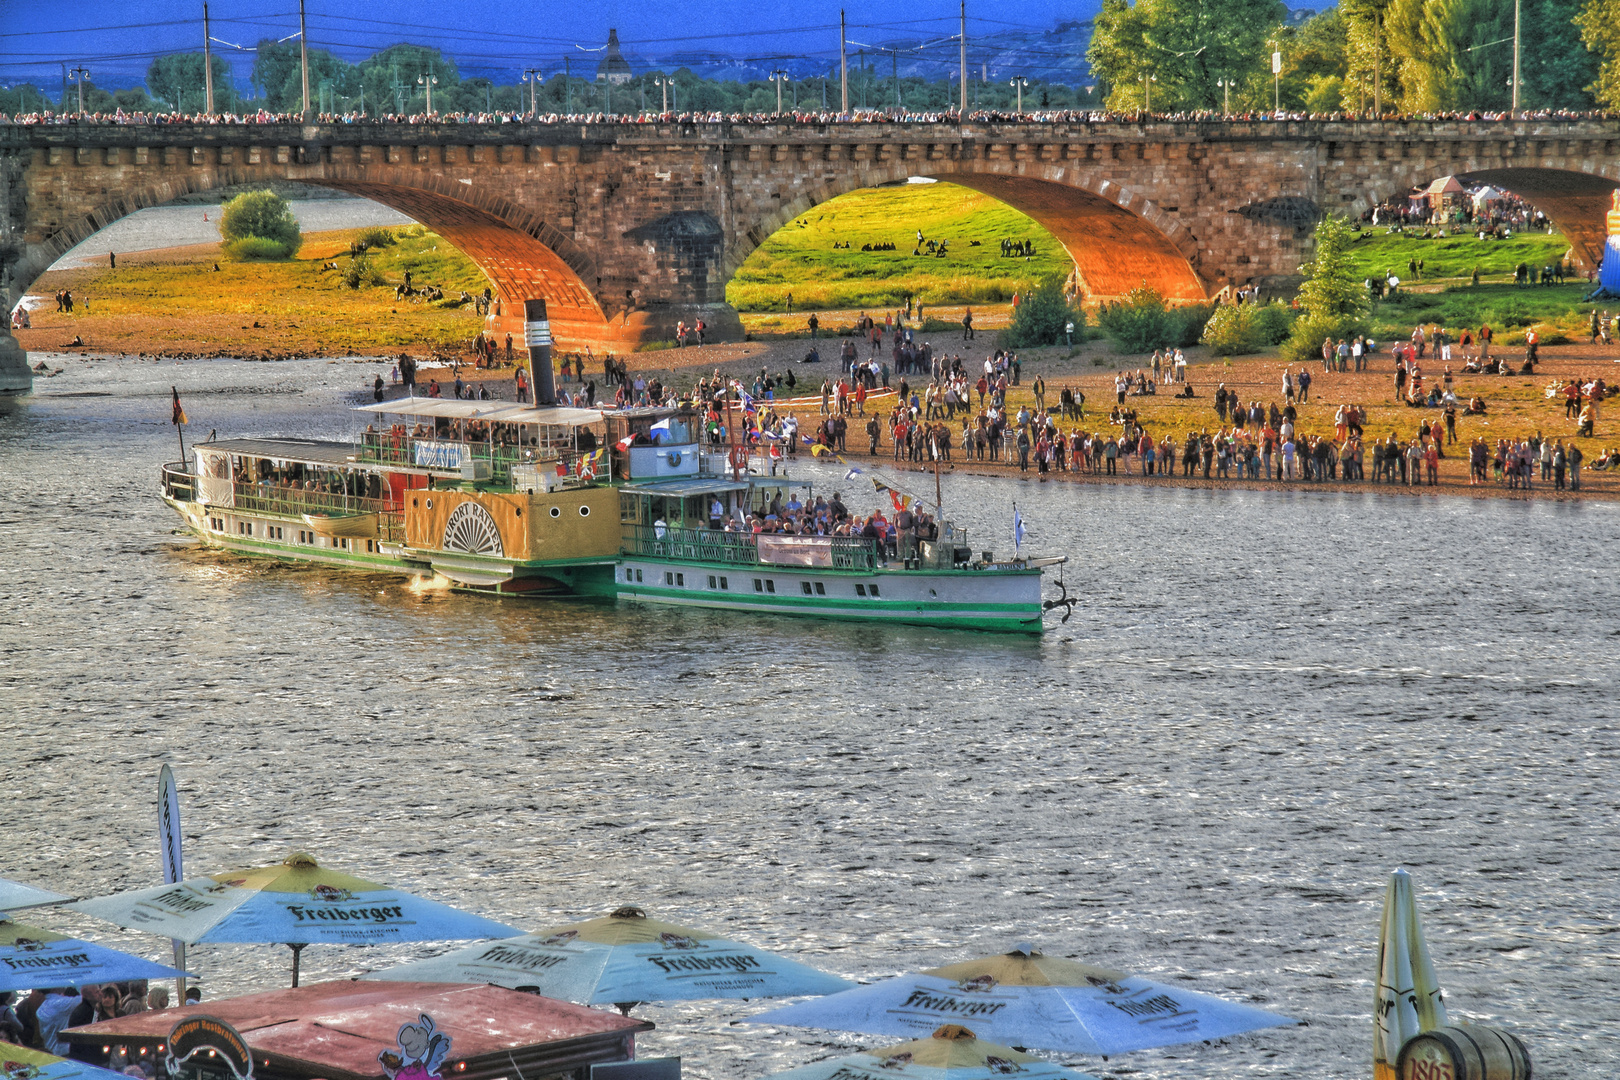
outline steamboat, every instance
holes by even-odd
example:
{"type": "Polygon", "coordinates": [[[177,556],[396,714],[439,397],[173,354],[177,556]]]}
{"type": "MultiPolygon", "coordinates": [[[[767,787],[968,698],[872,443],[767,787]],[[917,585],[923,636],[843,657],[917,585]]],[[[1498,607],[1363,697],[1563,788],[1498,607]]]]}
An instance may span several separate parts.
{"type": "Polygon", "coordinates": [[[839,619],[1039,634],[1046,610],[1073,607],[1068,595],[1042,602],[1043,569],[1063,564],[1064,556],[999,558],[968,545],[966,535],[943,523],[935,539],[902,542],[862,536],[790,535],[752,529],[811,486],[790,480],[780,453],[705,442],[697,408],[586,409],[557,406],[543,302],[530,300],[526,333],[537,404],[407,397],[358,407],[364,429],[352,442],[245,438],[195,443],[183,459],[162,466],[162,497],[203,544],[241,554],[447,579],[459,589],[503,597],[564,596],[839,619]]]}

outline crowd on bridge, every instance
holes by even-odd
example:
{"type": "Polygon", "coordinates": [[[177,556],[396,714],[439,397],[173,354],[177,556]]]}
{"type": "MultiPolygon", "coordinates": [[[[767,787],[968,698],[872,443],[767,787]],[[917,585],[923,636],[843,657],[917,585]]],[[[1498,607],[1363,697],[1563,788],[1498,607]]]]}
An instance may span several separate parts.
{"type": "MultiPolygon", "coordinates": [[[[822,126],[835,123],[904,124],[1086,124],[1308,122],[1477,122],[1613,120],[1617,114],[1608,111],[1522,110],[1515,116],[1506,112],[1441,112],[1404,114],[1272,112],[1223,113],[1218,111],[1122,112],[1099,109],[972,110],[964,115],[952,110],[895,112],[872,109],[846,113],[802,110],[781,113],[667,112],[581,112],[528,114],[516,112],[406,113],[318,113],[310,121],[330,125],[409,125],[492,126],[511,124],[573,127],[584,124],[705,124],[822,126]]],[[[235,113],[127,112],[121,109],[111,113],[53,111],[0,115],[0,126],[239,125],[300,125],[307,122],[301,113],[259,111],[235,113]]]]}

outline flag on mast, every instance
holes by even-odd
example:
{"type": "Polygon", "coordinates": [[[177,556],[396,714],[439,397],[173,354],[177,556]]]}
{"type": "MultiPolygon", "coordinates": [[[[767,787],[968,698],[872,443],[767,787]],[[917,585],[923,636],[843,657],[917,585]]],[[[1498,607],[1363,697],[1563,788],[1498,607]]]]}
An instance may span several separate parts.
{"type": "Polygon", "coordinates": [[[1020,548],[1026,534],[1025,528],[1021,514],[1017,509],[1015,504],[1014,508],[1013,527],[1013,534],[1015,545],[1015,551],[1020,548]]]}
{"type": "Polygon", "coordinates": [[[177,388],[172,386],[171,388],[172,396],[172,423],[177,426],[181,425],[185,425],[189,423],[188,419],[179,399],[177,388]]]}

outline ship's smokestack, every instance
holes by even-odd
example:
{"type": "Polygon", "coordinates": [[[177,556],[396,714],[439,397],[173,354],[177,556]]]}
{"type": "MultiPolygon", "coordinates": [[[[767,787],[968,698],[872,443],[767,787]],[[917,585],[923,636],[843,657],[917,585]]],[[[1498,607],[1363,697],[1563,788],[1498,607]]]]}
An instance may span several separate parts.
{"type": "Polygon", "coordinates": [[[543,406],[556,406],[556,391],[551,358],[552,340],[547,317],[546,303],[544,299],[527,299],[525,303],[525,341],[528,348],[531,380],[535,394],[535,404],[543,406]]]}

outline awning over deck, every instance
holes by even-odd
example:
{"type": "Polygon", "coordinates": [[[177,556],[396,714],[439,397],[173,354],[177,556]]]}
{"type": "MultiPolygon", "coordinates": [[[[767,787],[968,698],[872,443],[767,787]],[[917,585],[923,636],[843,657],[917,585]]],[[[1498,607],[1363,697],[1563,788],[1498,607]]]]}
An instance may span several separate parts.
{"type": "Polygon", "coordinates": [[[192,444],[195,450],[334,467],[351,467],[356,464],[357,448],[351,443],[293,439],[226,439],[192,444]]]}
{"type": "Polygon", "coordinates": [[[625,485],[620,490],[624,493],[673,498],[684,498],[707,494],[746,490],[752,485],[745,481],[735,481],[719,478],[706,478],[699,477],[660,483],[625,485]]]}
{"type": "Polygon", "coordinates": [[[577,427],[600,423],[604,418],[601,410],[563,407],[540,408],[513,402],[449,400],[434,398],[403,398],[389,401],[358,406],[352,411],[374,414],[473,420],[504,423],[535,424],[564,427],[577,427]]]}

